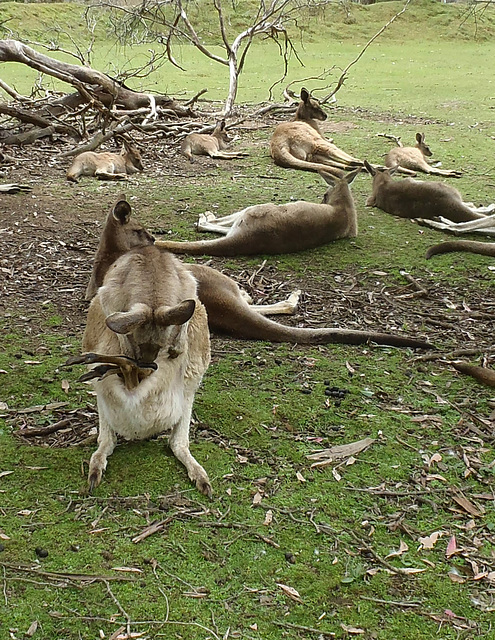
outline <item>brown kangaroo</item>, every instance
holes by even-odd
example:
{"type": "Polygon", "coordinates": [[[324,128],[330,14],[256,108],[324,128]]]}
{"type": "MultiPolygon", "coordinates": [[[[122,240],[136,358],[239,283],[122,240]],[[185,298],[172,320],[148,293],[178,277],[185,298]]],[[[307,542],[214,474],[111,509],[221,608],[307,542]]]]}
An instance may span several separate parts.
{"type": "Polygon", "coordinates": [[[375,206],[390,214],[405,218],[420,218],[429,219],[440,216],[455,222],[461,222],[484,218],[484,214],[480,213],[463,202],[460,192],[452,186],[438,182],[424,182],[409,178],[394,180],[391,176],[396,172],[397,168],[380,169],[373,167],[365,160],[365,167],[373,177],[372,192],[366,202],[366,206],[375,206]]]}
{"type": "Polygon", "coordinates": [[[207,155],[215,159],[227,159],[240,158],[249,155],[243,152],[227,152],[222,150],[227,148],[231,140],[225,129],[225,121],[223,120],[216,125],[212,134],[208,134],[192,133],[187,135],[181,143],[180,151],[191,163],[194,162],[193,155],[207,155]]]}
{"type": "MultiPolygon", "coordinates": [[[[205,265],[186,264],[185,266],[195,278],[198,284],[198,297],[207,309],[209,330],[224,332],[240,339],[256,339],[275,342],[284,342],[306,344],[326,344],[330,343],[359,344],[370,342],[400,347],[423,348],[434,348],[430,343],[419,339],[373,332],[332,328],[301,328],[283,325],[264,317],[263,313],[270,312],[270,308],[252,306],[247,302],[245,294],[231,278],[205,265]]],[[[149,236],[139,236],[134,228],[124,221],[124,216],[116,215],[112,212],[107,219],[96,255],[91,278],[92,288],[88,287],[87,296],[94,295],[103,282],[109,260],[103,255],[106,247],[125,247],[130,241],[123,238],[112,242],[106,236],[116,234],[124,236],[128,233],[134,236],[132,243],[141,237],[147,245],[149,241],[149,236]],[[111,216],[115,220],[110,222],[111,216]]],[[[125,208],[130,217],[131,213],[129,204],[120,202],[116,204],[117,209],[125,208]]]]}
{"type": "Polygon", "coordinates": [[[454,252],[466,252],[494,257],[495,257],[495,243],[464,240],[460,240],[456,241],[447,241],[434,245],[427,250],[426,255],[426,260],[436,255],[454,252]]]}
{"type": "Polygon", "coordinates": [[[90,304],[83,340],[84,355],[69,360],[68,364],[83,363],[90,365],[101,363],[111,366],[98,366],[82,379],[97,378],[95,386],[99,416],[98,448],[90,459],[88,481],[90,490],[100,483],[109,456],[115,448],[118,434],[128,440],[141,440],[164,432],[169,434],[169,444],[177,459],[184,464],[190,477],[201,493],[210,496],[212,492],[207,473],[189,452],[189,428],[195,393],[209,364],[210,350],[208,323],[205,309],[197,297],[197,283],[189,270],[172,255],[149,245],[129,250],[118,258],[107,271],[102,285],[90,304]]]}
{"type": "Polygon", "coordinates": [[[121,153],[102,152],[98,153],[90,151],[84,152],[76,156],[67,172],[67,180],[77,183],[79,176],[94,176],[99,179],[108,180],[116,180],[125,179],[127,175],[142,171],[144,169],[140,152],[136,147],[125,141],[121,153]]]}
{"type": "Polygon", "coordinates": [[[270,144],[270,153],[276,165],[283,167],[317,172],[325,171],[338,176],[342,175],[340,170],[362,166],[363,162],[351,156],[334,145],[331,140],[324,138],[319,129],[318,121],[325,121],[327,116],[316,99],[312,97],[308,91],[303,88],[300,95],[301,101],[298,106],[294,120],[282,123],[277,126],[272,136],[270,144]]]}
{"type": "Polygon", "coordinates": [[[361,169],[359,168],[341,178],[336,177],[326,172],[319,173],[329,186],[320,205],[304,201],[291,202],[283,205],[267,204],[255,205],[221,218],[200,216],[197,230],[224,233],[225,237],[211,240],[191,242],[156,241],[156,246],[173,252],[194,255],[235,256],[241,255],[290,253],[316,247],[338,239],[357,236],[358,229],[356,209],[349,186],[361,169]]]}
{"type": "Polygon", "coordinates": [[[399,146],[389,151],[385,159],[385,164],[388,168],[399,166],[406,169],[423,172],[432,175],[436,175],[452,177],[461,177],[462,173],[454,170],[444,170],[429,166],[424,157],[431,157],[432,153],[429,147],[425,142],[425,135],[421,133],[416,133],[416,145],[412,147],[399,146]]]}

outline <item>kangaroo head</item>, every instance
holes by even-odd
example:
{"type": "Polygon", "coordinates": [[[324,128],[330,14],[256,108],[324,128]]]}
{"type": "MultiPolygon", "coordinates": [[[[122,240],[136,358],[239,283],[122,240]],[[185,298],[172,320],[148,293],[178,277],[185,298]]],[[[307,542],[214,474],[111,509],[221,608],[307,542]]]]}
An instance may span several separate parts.
{"type": "Polygon", "coordinates": [[[103,228],[93,265],[90,281],[86,290],[85,299],[89,300],[93,298],[98,288],[102,285],[106,273],[111,265],[122,255],[134,248],[152,245],[155,239],[139,222],[131,218],[132,211],[130,205],[122,194],[108,216],[103,228]]]}
{"type": "Polygon", "coordinates": [[[155,309],[144,303],[134,303],[128,311],[112,313],[106,317],[106,324],[108,328],[123,337],[134,358],[144,362],[153,362],[161,350],[168,350],[169,357],[175,358],[183,352],[185,347],[187,327],[183,326],[191,319],[195,309],[195,300],[186,300],[172,307],[163,305],[155,309]]]}
{"type": "Polygon", "coordinates": [[[137,170],[142,171],[144,170],[144,166],[142,162],[142,157],[140,151],[135,146],[124,140],[123,145],[121,152],[121,155],[125,157],[126,164],[129,163],[137,169],[137,170]]]}
{"type": "Polygon", "coordinates": [[[365,206],[376,206],[377,197],[382,189],[385,188],[386,184],[392,182],[391,176],[399,169],[399,165],[389,168],[377,168],[373,167],[364,159],[364,166],[373,178],[372,189],[372,193],[366,201],[365,206]]]}
{"type": "Polygon", "coordinates": [[[226,125],[225,120],[216,123],[215,129],[212,134],[212,136],[218,139],[222,143],[226,145],[231,141],[231,137],[230,137],[225,129],[226,125]]]}
{"type": "Polygon", "coordinates": [[[425,135],[417,132],[416,137],[416,142],[417,140],[416,146],[422,153],[423,155],[427,157],[431,157],[432,153],[429,147],[425,142],[425,135]]]}
{"type": "Polygon", "coordinates": [[[301,97],[301,101],[296,112],[296,119],[305,120],[316,120],[323,121],[327,119],[327,115],[321,107],[317,99],[311,96],[308,90],[302,87],[300,97],[301,97]]]}
{"type": "Polygon", "coordinates": [[[354,180],[361,170],[361,166],[356,169],[344,175],[341,178],[327,172],[320,171],[319,174],[329,186],[329,187],[324,195],[322,203],[325,204],[343,204],[350,199],[352,200],[352,196],[350,192],[349,186],[354,180]]]}

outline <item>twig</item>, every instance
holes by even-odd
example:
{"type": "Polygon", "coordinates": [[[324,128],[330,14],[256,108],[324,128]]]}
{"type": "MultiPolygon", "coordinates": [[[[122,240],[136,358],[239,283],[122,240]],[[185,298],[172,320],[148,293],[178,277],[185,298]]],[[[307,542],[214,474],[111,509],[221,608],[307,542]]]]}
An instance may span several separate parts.
{"type": "Polygon", "coordinates": [[[376,598],[364,596],[360,596],[361,599],[382,604],[387,604],[393,606],[397,606],[407,608],[415,608],[421,606],[421,603],[406,602],[394,601],[376,598]]]}
{"type": "Polygon", "coordinates": [[[117,581],[135,581],[135,579],[127,576],[106,576],[94,574],[84,574],[64,572],[48,572],[23,565],[17,565],[0,561],[0,566],[15,571],[30,573],[54,580],[71,580],[81,582],[94,582],[117,581]]]}
{"type": "Polygon", "coordinates": [[[14,435],[23,437],[28,438],[38,436],[44,436],[53,433],[62,429],[69,426],[72,420],[70,419],[63,419],[46,427],[30,429],[31,428],[16,431],[14,435]]]}
{"type": "Polygon", "coordinates": [[[380,556],[375,552],[373,548],[368,545],[365,541],[352,531],[349,531],[350,535],[359,543],[364,551],[369,554],[380,564],[386,568],[390,571],[396,574],[411,577],[411,574],[403,569],[396,567],[380,556]]]}
{"type": "Polygon", "coordinates": [[[347,74],[350,68],[358,62],[373,42],[397,19],[401,15],[405,12],[411,0],[406,0],[406,1],[402,9],[393,16],[366,44],[355,59],[348,64],[344,69],[338,81],[335,89],[321,100],[320,103],[323,104],[329,101],[338,91],[343,85],[347,78],[347,74]]]}
{"type": "Polygon", "coordinates": [[[131,631],[131,619],[129,615],[123,607],[117,598],[113,593],[108,582],[109,581],[104,581],[108,593],[119,610],[126,620],[126,626],[127,636],[130,637],[131,631]]]}

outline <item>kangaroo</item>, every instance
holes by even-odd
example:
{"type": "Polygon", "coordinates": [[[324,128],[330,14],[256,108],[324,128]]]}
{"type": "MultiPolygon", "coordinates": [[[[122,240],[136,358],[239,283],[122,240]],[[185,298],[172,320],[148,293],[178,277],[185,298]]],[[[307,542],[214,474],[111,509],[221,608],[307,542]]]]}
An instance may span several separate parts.
{"type": "Polygon", "coordinates": [[[362,161],[351,156],[334,145],[331,140],[324,138],[320,131],[318,122],[326,120],[327,116],[316,99],[311,96],[307,89],[302,88],[300,95],[301,99],[293,121],[281,123],[275,129],[270,142],[270,153],[276,165],[283,167],[317,172],[325,171],[338,176],[342,175],[341,170],[363,165],[362,161]]]}
{"type": "MultiPolygon", "coordinates": [[[[265,313],[274,313],[271,306],[254,306],[249,304],[246,295],[232,279],[216,270],[204,265],[186,264],[185,268],[193,275],[198,284],[198,297],[207,310],[209,330],[226,333],[237,338],[306,344],[327,344],[331,343],[354,344],[364,344],[369,342],[400,347],[423,348],[434,348],[431,344],[423,340],[381,333],[333,328],[302,328],[283,325],[265,317],[265,313]]],[[[109,224],[110,215],[103,230],[93,267],[91,278],[92,288],[88,287],[87,296],[95,295],[104,280],[106,266],[110,260],[104,257],[105,247],[125,247],[129,241],[124,238],[112,242],[105,236],[133,234],[135,243],[140,237],[148,245],[149,237],[137,234],[136,230],[124,217],[111,213],[115,221],[109,224]]],[[[125,208],[130,217],[131,211],[128,204],[117,203],[116,208],[125,208]]],[[[281,304],[281,312],[286,313],[285,302],[281,304]]],[[[289,302],[289,313],[294,310],[289,302]]],[[[116,253],[111,254],[116,258],[116,253]]]]}
{"type": "Polygon", "coordinates": [[[191,163],[194,162],[193,155],[207,155],[215,159],[231,159],[244,157],[249,154],[242,152],[226,152],[222,150],[227,148],[231,140],[225,129],[225,121],[223,120],[216,125],[212,135],[208,134],[192,133],[187,135],[181,143],[180,151],[191,163]]]}
{"type": "Polygon", "coordinates": [[[452,186],[438,182],[422,182],[409,177],[396,181],[391,176],[396,172],[397,166],[383,170],[373,167],[365,160],[365,168],[373,176],[372,193],[366,201],[366,206],[375,206],[390,214],[405,218],[419,218],[430,219],[434,217],[441,216],[455,222],[461,222],[479,219],[485,216],[463,202],[460,192],[452,186]]]}
{"type": "Polygon", "coordinates": [[[76,156],[67,172],[67,180],[77,183],[79,176],[94,176],[99,179],[114,180],[124,179],[127,175],[142,171],[144,169],[140,152],[137,148],[125,141],[122,150],[120,154],[116,153],[104,152],[98,153],[90,151],[84,152],[76,156]]]}
{"type": "Polygon", "coordinates": [[[357,236],[358,229],[356,209],[349,186],[362,168],[358,168],[341,179],[325,172],[319,173],[329,186],[320,205],[303,201],[292,202],[282,205],[276,205],[271,203],[251,206],[221,218],[201,216],[198,223],[198,231],[211,231],[224,234],[223,238],[192,242],[180,242],[157,240],[156,246],[177,253],[196,255],[229,256],[261,254],[276,254],[296,252],[316,247],[338,239],[357,236]]]}
{"type": "Polygon", "coordinates": [[[464,240],[460,240],[456,241],[447,241],[434,245],[427,250],[426,255],[426,260],[436,255],[454,252],[466,252],[494,257],[495,257],[495,243],[464,240]]]}
{"type": "Polygon", "coordinates": [[[416,133],[416,145],[413,147],[408,147],[400,146],[389,151],[385,159],[385,165],[390,168],[398,166],[402,168],[426,173],[432,175],[436,175],[452,177],[461,177],[462,173],[455,170],[443,170],[430,166],[425,159],[425,157],[431,157],[432,153],[429,147],[425,142],[425,135],[421,133],[416,133]]]}
{"type": "Polygon", "coordinates": [[[191,272],[171,254],[159,250],[151,244],[124,252],[107,271],[103,283],[90,304],[83,340],[84,355],[70,360],[68,364],[83,363],[91,365],[98,362],[112,366],[96,367],[94,375],[99,378],[95,383],[99,417],[98,447],[90,459],[88,482],[90,490],[99,485],[109,457],[115,448],[118,434],[128,440],[140,440],[165,432],[169,434],[169,444],[176,457],[186,468],[189,476],[201,493],[211,496],[212,489],[206,472],[189,452],[189,429],[194,395],[210,362],[210,349],[208,323],[205,309],[197,296],[197,284],[191,272]]]}

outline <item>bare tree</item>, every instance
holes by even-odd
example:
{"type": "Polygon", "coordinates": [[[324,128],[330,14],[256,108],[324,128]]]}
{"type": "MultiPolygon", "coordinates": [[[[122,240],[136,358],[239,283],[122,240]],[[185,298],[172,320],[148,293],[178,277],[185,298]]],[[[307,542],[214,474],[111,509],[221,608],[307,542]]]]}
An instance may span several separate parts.
{"type": "Polygon", "coordinates": [[[248,25],[238,33],[234,35],[228,33],[229,16],[222,6],[221,0],[204,0],[201,9],[203,16],[211,9],[217,16],[219,32],[224,53],[220,54],[205,43],[200,34],[199,21],[189,13],[189,4],[182,0],[144,0],[134,6],[123,6],[102,0],[98,6],[108,7],[121,18],[114,22],[117,31],[123,40],[136,39],[140,33],[142,40],[158,42],[162,44],[171,63],[182,69],[174,55],[175,45],[181,42],[191,44],[210,59],[229,68],[229,89],[222,113],[225,117],[231,114],[236,100],[240,75],[244,67],[249,50],[255,38],[272,39],[279,48],[283,59],[284,75],[287,70],[290,53],[299,59],[288,33],[288,26],[296,24],[303,10],[322,6],[326,3],[321,0],[260,0],[255,14],[248,25]]]}

